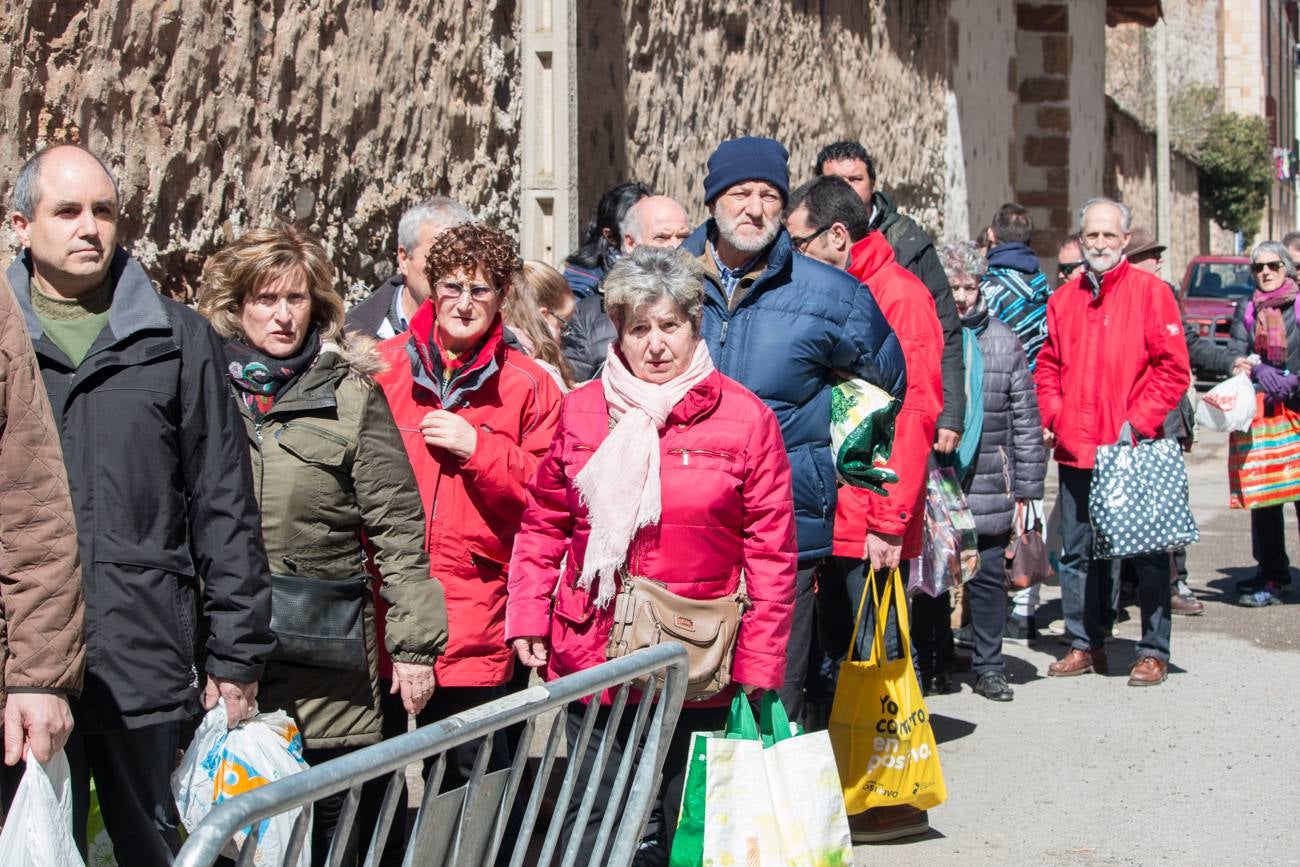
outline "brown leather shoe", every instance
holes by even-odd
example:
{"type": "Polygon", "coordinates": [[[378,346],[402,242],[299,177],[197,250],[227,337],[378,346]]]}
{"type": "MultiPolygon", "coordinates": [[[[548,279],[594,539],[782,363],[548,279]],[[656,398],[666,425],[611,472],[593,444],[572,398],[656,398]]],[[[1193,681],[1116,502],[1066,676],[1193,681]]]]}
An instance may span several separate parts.
{"type": "Polygon", "coordinates": [[[1204,613],[1205,607],[1201,601],[1193,597],[1184,596],[1176,592],[1171,594],[1171,610],[1173,614],[1188,616],[1197,616],[1204,613]]]}
{"type": "Polygon", "coordinates": [[[929,830],[928,812],[906,805],[872,808],[848,818],[852,844],[877,843],[926,834],[929,830]]]}
{"type": "Polygon", "coordinates": [[[1076,676],[1091,672],[1102,674],[1108,673],[1108,661],[1104,648],[1099,650],[1087,651],[1072,648],[1064,658],[1049,665],[1048,670],[1048,676],[1063,677],[1076,676]]]}
{"type": "Polygon", "coordinates": [[[1138,659],[1130,671],[1129,686],[1138,687],[1161,685],[1167,678],[1167,663],[1150,656],[1145,656],[1138,659]]]}

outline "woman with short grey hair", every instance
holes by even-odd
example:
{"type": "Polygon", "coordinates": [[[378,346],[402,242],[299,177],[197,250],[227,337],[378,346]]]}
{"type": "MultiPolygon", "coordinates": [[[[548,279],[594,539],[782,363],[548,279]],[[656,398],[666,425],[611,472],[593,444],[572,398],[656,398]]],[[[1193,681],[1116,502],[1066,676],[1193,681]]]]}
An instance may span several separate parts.
{"type": "MultiPolygon", "coordinates": [[[[1264,421],[1275,421],[1277,416],[1300,411],[1300,333],[1297,328],[1295,303],[1297,295],[1296,266],[1285,246],[1270,239],[1259,244],[1251,252],[1251,268],[1257,288],[1251,297],[1238,303],[1230,328],[1228,350],[1232,357],[1258,356],[1259,362],[1253,366],[1251,377],[1264,399],[1264,421]]],[[[1250,509],[1252,547],[1259,565],[1256,574],[1238,583],[1238,603],[1248,607],[1262,607],[1281,603],[1284,587],[1290,583],[1290,566],[1285,550],[1284,504],[1250,509]]],[[[1295,507],[1300,518],[1299,502],[1295,507]]]]}
{"type": "MultiPolygon", "coordinates": [[[[602,663],[612,629],[616,595],[635,577],[662,583],[668,592],[694,601],[733,597],[742,584],[752,605],[739,625],[727,686],[707,699],[686,702],[666,754],[662,788],[666,835],[671,837],[681,799],[691,732],[721,729],[737,685],[772,690],[782,686],[793,607],[797,559],[790,469],[776,416],[758,397],[716,370],[699,332],[703,295],[700,268],[687,253],[673,249],[638,247],[613,265],[602,283],[607,306],[618,332],[599,378],[565,397],[552,445],[529,486],[525,511],[510,563],[506,634],[521,662],[552,679],[602,663]]],[[[613,738],[616,754],[608,755],[598,797],[584,831],[584,850],[591,851],[605,806],[618,798],[612,789],[622,750],[636,747],[613,738]]],[[[607,707],[599,713],[583,761],[592,767],[609,716],[607,707]]],[[[570,706],[565,724],[571,750],[576,750],[586,706],[570,706]]],[[[574,831],[576,798],[564,820],[566,837],[574,831]]]]}

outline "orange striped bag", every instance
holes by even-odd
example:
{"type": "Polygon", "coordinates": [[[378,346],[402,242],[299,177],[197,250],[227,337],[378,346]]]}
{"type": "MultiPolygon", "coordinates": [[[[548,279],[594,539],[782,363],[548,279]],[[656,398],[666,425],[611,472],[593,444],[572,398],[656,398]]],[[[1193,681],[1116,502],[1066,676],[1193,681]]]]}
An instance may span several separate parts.
{"type": "Polygon", "coordinates": [[[1230,433],[1228,467],[1231,508],[1253,509],[1279,505],[1300,499],[1300,414],[1282,406],[1272,415],[1264,415],[1263,395],[1259,395],[1256,416],[1249,431],[1230,433]]]}

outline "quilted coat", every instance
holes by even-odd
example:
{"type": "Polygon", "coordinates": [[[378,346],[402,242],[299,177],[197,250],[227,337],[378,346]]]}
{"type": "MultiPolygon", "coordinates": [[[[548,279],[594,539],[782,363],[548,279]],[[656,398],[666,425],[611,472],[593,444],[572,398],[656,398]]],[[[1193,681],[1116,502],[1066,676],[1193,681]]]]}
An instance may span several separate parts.
{"type": "Polygon", "coordinates": [[[908,381],[901,347],[872,295],[845,272],[795,252],[784,228],[764,255],[756,273],[743,279],[732,305],[720,284],[710,248],[717,229],[710,219],[681,246],[700,259],[705,271],[706,292],[701,331],[717,369],[759,396],[777,416],[791,469],[798,547],[801,560],[829,556],[838,495],[830,446],[830,398],[839,370],[861,377],[902,399],[908,381]]]}
{"type": "Polygon", "coordinates": [[[430,573],[444,585],[448,623],[448,644],[436,664],[437,683],[446,686],[496,686],[509,680],[514,658],[505,641],[507,569],[514,537],[524,511],[525,486],[550,445],[558,416],[561,395],[553,377],[522,353],[505,345],[498,323],[479,359],[443,384],[440,356],[429,349],[434,321],[433,306],[426,302],[412,319],[410,331],[383,342],[379,348],[387,369],[376,375],[398,425],[426,513],[425,546],[430,562],[430,573]],[[447,451],[427,446],[418,428],[423,417],[436,408],[454,412],[478,430],[476,451],[463,463],[447,451]]]}
{"type": "Polygon", "coordinates": [[[966,481],[967,502],[974,516],[977,532],[984,535],[1000,534],[1011,529],[1015,500],[1035,500],[1043,498],[1047,456],[1042,437],[1042,428],[1033,381],[1028,369],[1027,357],[1020,339],[1010,326],[991,316],[986,306],[982,305],[962,322],[975,332],[983,358],[983,425],[976,462],[966,481]]]}
{"type": "MultiPolygon", "coordinates": [[[[268,557],[273,573],[339,581],[362,573],[362,533],[382,581],[379,592],[388,604],[385,616],[387,650],[397,661],[432,664],[446,643],[447,625],[441,584],[429,579],[428,557],[424,550],[424,513],[407,456],[384,395],[370,378],[383,366],[372,340],[353,334],[346,342],[324,343],[315,363],[283,392],[260,421],[254,421],[243,401],[238,402],[243,414],[268,557]]],[[[367,604],[365,624],[369,673],[269,661],[260,683],[259,702],[265,708],[285,709],[293,716],[309,748],[351,747],[378,742],[382,734],[374,608],[367,604]]]]}
{"type": "MultiPolygon", "coordinates": [[[[797,558],[789,467],[775,415],[749,391],[716,371],[690,390],[672,411],[660,436],[662,517],[660,524],[642,529],[629,545],[628,573],[664,582],[670,591],[691,598],[718,598],[737,590],[742,568],[753,605],[742,621],[732,669],[733,681],[772,689],[782,686],[793,605],[797,558]]],[[[604,662],[604,649],[612,625],[612,604],[600,610],[595,605],[596,584],[585,590],[577,587],[591,528],[574,480],[610,431],[603,384],[598,379],[565,397],[555,438],[528,489],[527,506],[511,559],[506,638],[541,636],[548,640],[550,652],[545,675],[549,680],[604,662]]]]}
{"type": "Polygon", "coordinates": [[[889,465],[897,474],[900,480],[888,488],[886,496],[846,486],[841,489],[835,524],[835,555],[862,559],[868,530],[903,537],[902,558],[910,559],[920,554],[928,463],[944,398],[942,368],[944,336],[929,289],[919,279],[896,263],[892,248],[880,231],[871,231],[852,247],[849,273],[870,289],[901,345],[907,368],[907,389],[897,420],[889,465]]]}
{"type": "Polygon", "coordinates": [[[85,664],[84,602],[72,504],[57,431],[21,313],[8,282],[0,278],[0,579],[0,710],[7,692],[34,691],[77,695],[81,690],[85,664]]]}
{"type": "Polygon", "coordinates": [[[114,294],[106,326],[77,367],[45,334],[30,305],[30,259],[26,252],[6,271],[24,315],[59,431],[75,511],[86,602],[87,668],[81,698],[71,704],[77,726],[85,732],[141,727],[194,717],[201,711],[199,662],[209,675],[239,682],[257,682],[272,646],[270,574],[262,542],[243,427],[227,380],[223,346],[208,322],[189,308],[160,296],[140,265],[119,247],[109,270],[114,294]]]}
{"type": "Polygon", "coordinates": [[[1164,421],[1190,384],[1189,358],[1177,303],[1161,279],[1133,267],[1124,259],[1100,277],[1086,268],[1058,289],[1048,302],[1048,337],[1038,356],[1034,373],[1043,425],[1056,434],[1055,458],[1059,463],[1084,469],[1092,469],[1097,446],[1115,443],[1126,420],[1140,436],[1151,438],[1162,435],[1164,421]]]}

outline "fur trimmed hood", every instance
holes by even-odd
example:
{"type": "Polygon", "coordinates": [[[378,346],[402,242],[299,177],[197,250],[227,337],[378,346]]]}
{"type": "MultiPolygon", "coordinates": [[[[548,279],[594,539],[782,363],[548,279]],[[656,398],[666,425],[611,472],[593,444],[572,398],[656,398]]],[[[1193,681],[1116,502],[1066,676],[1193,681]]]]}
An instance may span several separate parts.
{"type": "Polygon", "coordinates": [[[369,380],[386,369],[387,365],[379,351],[377,340],[360,332],[352,331],[334,340],[326,341],[321,346],[321,354],[331,353],[337,356],[339,360],[349,368],[348,376],[369,380]]]}

